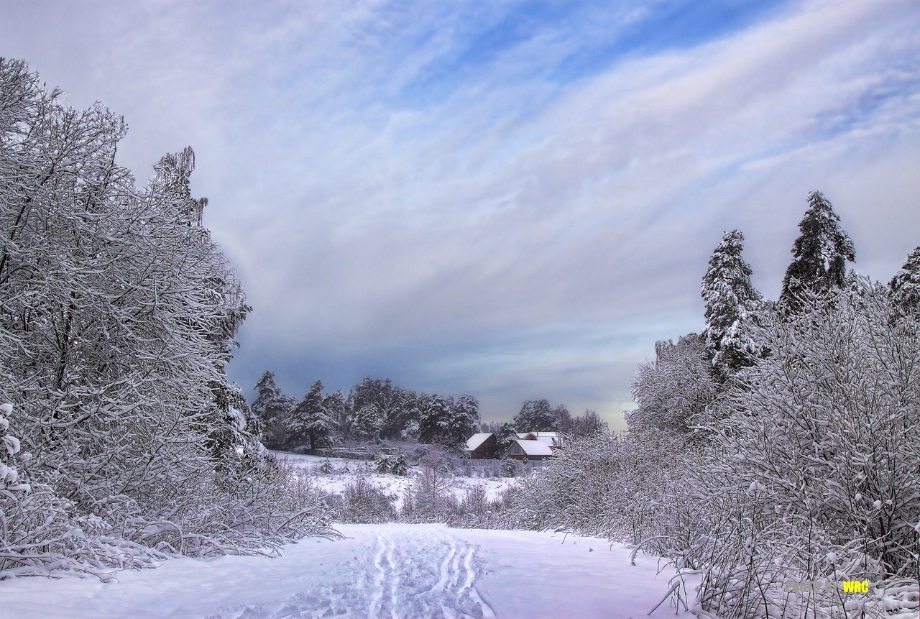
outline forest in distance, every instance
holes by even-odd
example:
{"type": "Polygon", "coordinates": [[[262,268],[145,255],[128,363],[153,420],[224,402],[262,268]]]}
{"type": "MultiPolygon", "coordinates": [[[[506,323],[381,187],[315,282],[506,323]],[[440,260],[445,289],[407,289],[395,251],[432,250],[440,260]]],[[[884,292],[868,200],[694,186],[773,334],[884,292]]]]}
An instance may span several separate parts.
{"type": "Polygon", "coordinates": [[[201,220],[207,201],[192,197],[189,180],[196,164],[192,148],[163,156],[143,187],[115,160],[125,121],[100,104],[74,111],[22,61],[0,59],[0,580],[76,573],[104,578],[115,569],[151,567],[171,557],[279,553],[288,543],[310,536],[337,537],[336,524],[387,520],[493,529],[562,530],[616,540],[661,557],[677,570],[670,602],[703,618],[794,617],[916,617],[920,604],[920,246],[910,252],[900,270],[879,282],[848,269],[857,252],[827,196],[810,192],[778,300],[766,299],[753,287],[741,230],[725,231],[702,272],[703,330],[656,343],[654,359],[638,366],[632,388],[637,408],[626,415],[628,433],[612,434],[591,410],[577,416],[544,400],[528,400],[512,422],[487,428],[497,433],[553,429],[572,438],[539,472],[518,472],[514,486],[499,497],[448,498],[441,479],[452,472],[442,459],[421,460],[407,509],[385,509],[388,499],[365,487],[330,496],[265,448],[322,447],[340,441],[409,441],[457,451],[470,434],[482,429],[476,397],[420,394],[370,377],[344,395],[315,382],[301,401],[283,395],[267,371],[251,406],[226,373],[237,331],[250,311],[241,281],[201,220]],[[787,583],[868,581],[868,591],[855,596],[834,588],[790,587],[787,583]]]}
{"type": "Polygon", "coordinates": [[[325,393],[322,381],[316,380],[301,400],[284,394],[276,383],[274,373],[266,370],[255,387],[257,394],[250,410],[259,424],[258,432],[266,448],[281,450],[313,450],[339,445],[378,445],[386,442],[432,444],[445,446],[460,454],[468,438],[479,431],[495,433],[504,447],[518,432],[560,432],[571,437],[587,436],[608,429],[595,411],[588,410],[574,418],[564,403],[553,407],[547,399],[527,400],[510,421],[481,422],[477,397],[470,395],[454,397],[422,393],[394,385],[390,379],[365,378],[351,388],[347,397],[339,390],[325,393]]]}

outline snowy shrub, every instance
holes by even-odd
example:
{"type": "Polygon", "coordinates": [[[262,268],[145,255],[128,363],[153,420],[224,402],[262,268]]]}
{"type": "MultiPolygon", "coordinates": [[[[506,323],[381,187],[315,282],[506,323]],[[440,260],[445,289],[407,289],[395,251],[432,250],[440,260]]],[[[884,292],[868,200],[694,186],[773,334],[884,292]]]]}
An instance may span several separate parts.
{"type": "Polygon", "coordinates": [[[505,465],[505,461],[493,459],[480,459],[476,460],[463,460],[460,474],[471,477],[486,478],[497,478],[506,476],[504,472],[505,465]]]}
{"type": "Polygon", "coordinates": [[[377,473],[391,473],[400,476],[408,476],[408,465],[404,453],[391,454],[379,453],[374,460],[374,467],[377,473]]]}
{"type": "Polygon", "coordinates": [[[531,529],[563,528],[580,534],[604,536],[621,541],[642,545],[646,549],[663,555],[684,547],[695,529],[688,526],[692,505],[684,498],[683,479],[689,457],[686,436],[652,429],[623,438],[601,433],[574,440],[552,460],[545,469],[524,477],[507,499],[509,513],[506,519],[513,526],[531,529]]]}
{"type": "Polygon", "coordinates": [[[475,484],[460,500],[450,500],[446,521],[449,526],[464,528],[494,529],[513,528],[507,516],[508,512],[506,499],[511,494],[508,490],[496,499],[488,499],[484,487],[475,484]]]}
{"type": "Polygon", "coordinates": [[[452,479],[450,467],[447,462],[440,458],[432,458],[423,462],[418,473],[413,478],[404,501],[401,515],[403,519],[409,522],[440,522],[444,521],[448,509],[454,500],[450,490],[452,479]]]}
{"type": "Polygon", "coordinates": [[[376,523],[391,522],[397,520],[397,512],[395,508],[395,498],[372,484],[365,477],[358,477],[347,486],[341,495],[336,495],[331,498],[332,506],[336,521],[346,523],[376,523]]]}
{"type": "Polygon", "coordinates": [[[613,539],[638,545],[645,549],[665,557],[686,546],[700,531],[695,515],[700,506],[687,495],[686,479],[688,470],[694,468],[697,450],[686,435],[658,430],[650,430],[629,435],[618,440],[611,468],[611,490],[610,522],[607,535],[613,539]]]}
{"type": "Polygon", "coordinates": [[[4,518],[18,527],[4,554],[4,565],[96,566],[130,564],[133,555],[143,564],[150,553],[261,552],[265,545],[324,526],[317,508],[295,511],[285,492],[288,482],[264,459],[258,442],[249,429],[250,417],[240,391],[225,378],[236,332],[249,310],[239,280],[201,221],[206,200],[192,198],[189,185],[195,161],[191,148],[164,156],[154,167],[154,178],[143,188],[137,187],[130,172],[115,163],[117,146],[127,131],[123,120],[99,104],[81,112],[65,107],[58,91],[47,92],[21,62],[0,60],[0,229],[5,230],[0,263],[0,401],[15,398],[17,405],[9,417],[31,462],[16,467],[34,489],[15,504],[4,494],[4,518]]]}
{"type": "Polygon", "coordinates": [[[710,429],[716,441],[698,467],[689,471],[699,504],[705,506],[702,534],[682,553],[687,562],[703,570],[701,602],[725,618],[774,615],[782,611],[788,616],[864,616],[881,616],[886,608],[916,615],[917,603],[904,588],[907,581],[916,593],[920,575],[917,558],[920,494],[920,328],[910,317],[892,324],[887,292],[880,286],[862,282],[856,292],[838,292],[828,303],[815,298],[799,304],[816,309],[790,317],[761,334],[773,354],[744,371],[724,401],[732,413],[710,429]],[[787,581],[869,580],[872,593],[861,599],[843,595],[838,588],[805,593],[783,590],[787,581]]]}
{"type": "Polygon", "coordinates": [[[517,460],[508,458],[501,461],[501,473],[503,477],[511,478],[520,477],[525,471],[523,463],[517,460]]]}
{"type": "Polygon", "coordinates": [[[512,500],[511,507],[521,527],[533,529],[541,529],[562,527],[590,534],[606,532],[609,522],[608,511],[610,503],[611,484],[612,438],[604,434],[571,441],[565,450],[558,453],[544,469],[523,477],[512,500]]]}
{"type": "Polygon", "coordinates": [[[9,432],[9,417],[14,409],[11,403],[0,404],[0,493],[13,497],[10,493],[26,491],[30,488],[19,482],[19,473],[13,463],[13,459],[20,450],[21,446],[19,439],[9,432]]]}
{"type": "Polygon", "coordinates": [[[697,334],[687,334],[674,343],[669,340],[656,342],[656,358],[654,362],[640,364],[632,388],[638,407],[625,415],[631,432],[657,430],[686,433],[697,419],[715,398],[717,389],[705,344],[697,334]]]}
{"type": "Polygon", "coordinates": [[[790,316],[764,317],[753,334],[771,353],[729,379],[722,394],[683,382],[704,377],[695,352],[663,373],[649,365],[641,389],[654,396],[640,415],[630,415],[630,433],[623,437],[574,441],[540,473],[526,477],[508,498],[508,508],[500,521],[509,526],[540,529],[561,528],[589,534],[603,534],[669,558],[683,575],[695,571],[701,578],[698,611],[729,619],[746,617],[915,617],[918,609],[920,566],[920,324],[903,313],[893,322],[889,293],[879,285],[861,282],[856,289],[803,299],[800,308],[813,308],[790,316]],[[843,593],[841,581],[869,581],[868,594],[843,593]],[[833,583],[814,589],[798,586],[801,582],[833,583]]]}
{"type": "Polygon", "coordinates": [[[52,489],[44,484],[32,484],[29,492],[21,494],[15,502],[0,492],[0,577],[27,576],[45,576],[61,570],[103,576],[111,568],[135,568],[154,567],[167,557],[156,550],[129,540],[100,517],[80,515],[76,512],[72,503],[55,495],[52,489]]]}

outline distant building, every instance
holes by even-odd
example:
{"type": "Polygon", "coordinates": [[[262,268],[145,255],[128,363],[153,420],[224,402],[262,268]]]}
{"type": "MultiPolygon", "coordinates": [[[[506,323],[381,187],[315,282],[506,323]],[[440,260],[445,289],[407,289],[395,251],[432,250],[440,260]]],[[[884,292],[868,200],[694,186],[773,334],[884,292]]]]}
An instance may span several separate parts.
{"type": "Polygon", "coordinates": [[[553,449],[559,449],[564,448],[564,436],[558,432],[526,432],[517,434],[518,438],[522,440],[537,441],[542,443],[553,449]]]}
{"type": "Polygon", "coordinates": [[[508,458],[529,462],[540,463],[553,455],[553,450],[545,443],[539,440],[527,439],[516,439],[511,444],[506,452],[508,458]]]}
{"type": "Polygon", "coordinates": [[[466,450],[471,459],[491,459],[496,457],[497,441],[496,436],[492,433],[476,433],[466,441],[466,450]]]}

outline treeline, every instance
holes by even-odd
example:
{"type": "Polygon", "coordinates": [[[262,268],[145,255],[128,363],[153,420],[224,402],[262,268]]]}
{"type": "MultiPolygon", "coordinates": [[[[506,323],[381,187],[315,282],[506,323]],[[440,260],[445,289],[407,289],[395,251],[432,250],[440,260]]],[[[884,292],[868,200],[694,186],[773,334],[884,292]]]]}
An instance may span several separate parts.
{"type": "Polygon", "coordinates": [[[589,410],[574,418],[563,403],[553,407],[546,399],[525,401],[511,422],[480,423],[478,399],[469,395],[454,397],[417,392],[394,385],[390,379],[364,378],[350,389],[347,396],[340,390],[326,392],[321,381],[315,381],[306,395],[299,400],[283,393],[276,383],[273,372],[265,371],[255,387],[257,395],[250,409],[257,422],[263,444],[270,449],[288,450],[302,447],[313,449],[353,442],[405,441],[459,447],[473,434],[480,431],[496,433],[500,452],[506,449],[519,432],[540,431],[558,431],[570,437],[589,435],[607,430],[607,426],[594,411],[589,410]]]}
{"type": "Polygon", "coordinates": [[[0,60],[0,411],[0,577],[65,569],[95,572],[106,567],[144,565],[169,553],[204,555],[260,549],[312,531],[324,530],[321,511],[262,455],[262,447],[252,433],[242,393],[225,376],[236,330],[249,312],[239,280],[201,222],[206,200],[193,198],[188,187],[195,160],[191,149],[162,157],[149,184],[139,188],[128,170],[115,163],[117,148],[126,131],[124,120],[98,104],[81,111],[66,107],[58,90],[48,91],[22,61],[0,60]]]}
{"type": "Polygon", "coordinates": [[[657,343],[655,360],[640,366],[632,389],[639,408],[627,414],[628,435],[606,439],[594,438],[572,444],[543,475],[531,478],[520,492],[522,505],[536,506],[517,520],[535,528],[562,526],[626,541],[671,559],[679,571],[672,594],[678,606],[688,603],[682,577],[692,572],[700,579],[698,615],[724,618],[832,616],[917,617],[920,589],[920,247],[911,252],[903,266],[886,285],[848,273],[845,265],[855,259],[854,245],[824,195],[811,193],[778,301],[764,300],[751,284],[751,269],[742,256],[742,232],[728,231],[712,255],[700,287],[706,310],[704,332],[657,343]],[[872,585],[867,595],[844,595],[840,581],[867,581],[872,585]]]}
{"type": "Polygon", "coordinates": [[[322,381],[315,381],[306,395],[300,400],[285,395],[277,385],[272,372],[265,371],[256,386],[258,394],[251,407],[252,412],[259,421],[263,444],[270,449],[290,449],[303,446],[313,449],[334,445],[347,441],[371,441],[392,440],[439,444],[456,447],[464,443],[480,426],[479,404],[475,397],[468,395],[457,397],[421,393],[393,385],[390,379],[365,378],[351,388],[347,396],[342,391],[324,392],[322,381]]]}

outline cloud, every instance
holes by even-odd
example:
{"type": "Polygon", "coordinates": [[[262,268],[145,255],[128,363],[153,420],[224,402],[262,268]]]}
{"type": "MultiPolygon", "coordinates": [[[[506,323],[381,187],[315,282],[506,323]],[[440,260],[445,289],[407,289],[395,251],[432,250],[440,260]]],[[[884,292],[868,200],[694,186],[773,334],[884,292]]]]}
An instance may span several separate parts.
{"type": "Polygon", "coordinates": [[[446,2],[267,3],[256,11],[246,2],[47,4],[3,3],[9,17],[0,28],[1,54],[23,57],[81,106],[99,99],[127,117],[131,130],[120,155],[143,178],[159,155],[193,144],[199,159],[192,187],[212,200],[204,217],[240,271],[255,311],[244,327],[231,375],[249,388],[264,368],[275,369],[285,389],[299,395],[317,377],[330,387],[346,387],[364,374],[388,375],[404,387],[480,395],[487,416],[510,415],[523,399],[543,396],[579,411],[590,405],[613,419],[630,401],[629,385],[636,363],[653,355],[653,342],[703,328],[698,282],[723,229],[742,228],[758,287],[775,298],[808,191],[819,188],[831,198],[856,244],[859,269],[886,280],[916,243],[920,119],[917,58],[920,11],[911,1],[695,2],[446,2]],[[44,18],[41,30],[20,26],[44,18]]]}

